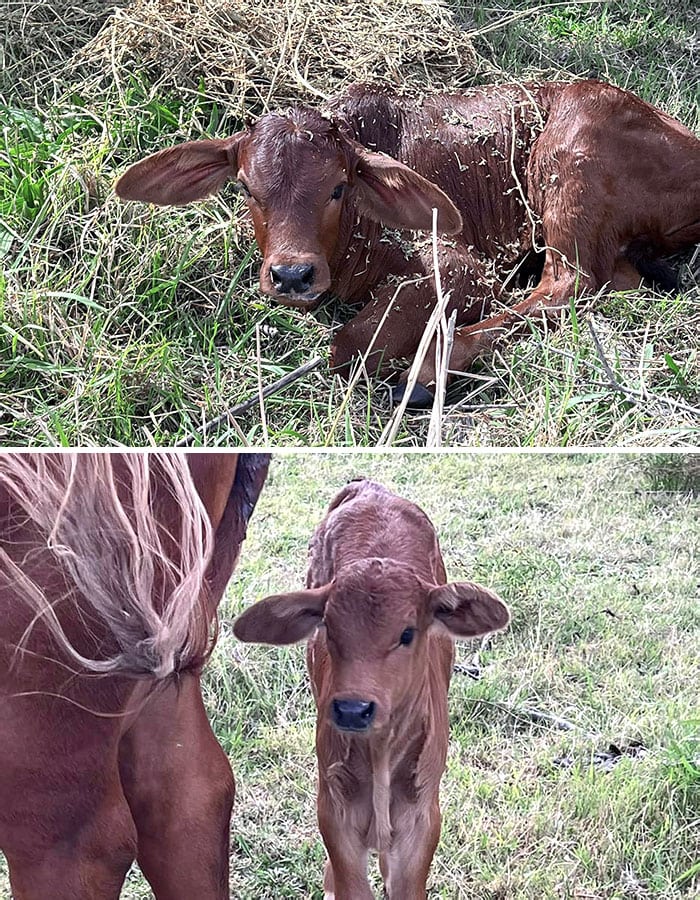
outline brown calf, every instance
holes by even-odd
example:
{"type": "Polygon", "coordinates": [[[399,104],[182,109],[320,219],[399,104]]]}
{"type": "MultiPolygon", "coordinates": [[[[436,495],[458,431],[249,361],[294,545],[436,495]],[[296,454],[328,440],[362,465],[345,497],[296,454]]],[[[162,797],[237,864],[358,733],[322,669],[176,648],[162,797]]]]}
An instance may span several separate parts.
{"type": "Polygon", "coordinates": [[[440,833],[439,784],[445,765],[448,742],[447,692],[453,665],[455,637],[468,638],[506,627],[509,619],[507,608],[495,594],[473,583],[447,583],[437,535],[426,515],[416,506],[375,483],[361,480],[347,485],[334,500],[312,539],[306,590],[266,598],[242,613],[233,628],[240,640],[284,645],[308,638],[307,662],[318,712],[316,740],[319,777],[317,806],[319,826],[329,856],[323,883],[327,900],[364,900],[372,897],[366,871],[368,851],[376,849],[389,900],[424,899],[428,872],[440,833]]]}
{"type": "Polygon", "coordinates": [[[159,900],[223,900],[228,897],[228,833],[235,785],[230,766],[208,723],[200,691],[200,671],[212,648],[217,606],[235,565],[248,521],[264,480],[268,461],[266,455],[200,454],[162,454],[0,454],[0,847],[8,859],[13,898],[26,900],[117,900],[129,864],[136,858],[159,900]]]}
{"type": "MultiPolygon", "coordinates": [[[[354,86],[323,113],[304,107],[262,117],[255,125],[227,139],[191,142],[164,150],[132,166],[115,185],[120,197],[162,204],[185,204],[218,190],[228,178],[237,180],[246,197],[263,261],[260,277],[261,291],[288,305],[312,310],[327,290],[364,309],[336,334],[331,353],[332,364],[345,374],[352,360],[362,354],[370,374],[387,361],[413,356],[436,299],[430,241],[405,232],[432,229],[432,208],[438,209],[440,239],[439,264],[443,290],[451,292],[447,312],[456,311],[458,327],[450,364],[452,371],[466,371],[477,356],[491,350],[503,335],[523,328],[524,317],[549,317],[553,323],[572,297],[608,286],[617,289],[638,288],[642,274],[670,274],[652,260],[700,241],[700,142],[685,126],[628,92],[598,81],[487,86],[460,95],[438,94],[414,99],[367,85],[354,86]],[[536,288],[512,308],[493,314],[492,307],[515,274],[537,274],[536,288]]],[[[417,406],[431,402],[435,353],[428,352],[412,402],[417,406]]]]}

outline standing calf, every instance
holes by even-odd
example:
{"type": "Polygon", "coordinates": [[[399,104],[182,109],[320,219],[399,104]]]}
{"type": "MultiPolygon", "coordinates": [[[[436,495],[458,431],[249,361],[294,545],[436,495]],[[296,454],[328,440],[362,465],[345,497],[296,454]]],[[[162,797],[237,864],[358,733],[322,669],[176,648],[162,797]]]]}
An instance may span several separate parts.
{"type": "MultiPolygon", "coordinates": [[[[321,113],[307,107],[265,115],[253,126],[226,139],[190,142],[156,153],[131,167],[116,184],[118,196],[161,204],[186,204],[216,191],[229,179],[236,179],[245,195],[262,257],[260,290],[287,305],[312,310],[328,290],[363,309],[335,335],[330,362],[344,375],[353,359],[363,355],[368,373],[415,353],[436,299],[430,240],[408,232],[432,229],[432,208],[438,209],[439,265],[443,290],[450,293],[447,315],[456,310],[458,327],[450,362],[452,371],[466,371],[477,356],[489,352],[506,333],[522,329],[525,317],[559,319],[559,311],[583,291],[638,288],[642,274],[662,271],[652,260],[700,241],[700,141],[679,122],[633,95],[608,84],[590,80],[568,84],[557,82],[485,86],[460,94],[435,94],[413,98],[368,85],[355,85],[321,113]],[[526,274],[528,267],[539,277],[533,291],[511,308],[493,311],[516,271],[526,274]]],[[[415,406],[430,403],[435,380],[434,353],[428,353],[412,401],[415,406]]]]}
{"type": "Polygon", "coordinates": [[[506,627],[509,611],[495,593],[469,582],[448,583],[435,529],[420,508],[370,481],[351,482],[338,494],[312,539],[306,590],[268,597],[246,610],[237,620],[233,630],[240,640],[282,645],[308,639],[307,662],[317,707],[318,821],[328,855],[324,879],[325,900],[364,900],[372,897],[366,871],[368,852],[376,849],[389,900],[417,900],[425,897],[427,875],[440,833],[439,783],[445,766],[448,743],[447,691],[453,666],[455,637],[469,638],[506,627]]]}

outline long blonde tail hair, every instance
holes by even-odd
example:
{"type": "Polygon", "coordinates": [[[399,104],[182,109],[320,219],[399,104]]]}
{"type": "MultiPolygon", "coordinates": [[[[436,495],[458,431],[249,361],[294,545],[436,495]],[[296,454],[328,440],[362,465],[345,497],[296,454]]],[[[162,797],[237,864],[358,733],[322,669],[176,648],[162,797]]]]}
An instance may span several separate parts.
{"type": "Polygon", "coordinates": [[[0,453],[0,493],[10,498],[11,524],[33,523],[38,549],[47,552],[80,597],[81,610],[94,613],[112,635],[118,650],[107,658],[94,658],[71,642],[54,607],[58,598],[46,596],[45,590],[23,570],[22,560],[0,533],[0,583],[33,609],[35,614],[18,645],[21,650],[37,621],[44,623],[67,656],[84,669],[97,673],[116,673],[164,678],[172,673],[203,664],[212,647],[212,611],[208,607],[205,574],[214,548],[211,523],[193,482],[184,453],[0,453]],[[156,495],[161,499],[169,494],[177,514],[166,521],[157,520],[156,495]]]}

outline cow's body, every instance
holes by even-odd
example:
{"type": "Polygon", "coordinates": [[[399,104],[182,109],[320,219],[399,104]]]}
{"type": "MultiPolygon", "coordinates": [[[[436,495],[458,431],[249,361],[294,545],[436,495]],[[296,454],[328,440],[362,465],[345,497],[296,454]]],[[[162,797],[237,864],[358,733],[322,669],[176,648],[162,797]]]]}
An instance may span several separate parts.
{"type": "Polygon", "coordinates": [[[444,769],[448,744],[447,692],[453,664],[453,636],[472,636],[506,626],[508,611],[494,594],[471,583],[447,584],[437,534],[422,510],[371,481],[352,482],[336,497],[312,541],[306,591],[269,598],[248,609],[233,627],[240,639],[285,644],[309,635],[307,662],[318,712],[316,739],[319,778],[318,820],[329,858],[324,879],[325,896],[337,900],[365,900],[372,897],[366,870],[369,850],[377,850],[387,895],[392,900],[417,900],[425,897],[426,881],[440,831],[439,784],[444,769]]]}
{"type": "Polygon", "coordinates": [[[200,670],[211,648],[217,606],[236,563],[248,519],[264,481],[267,464],[265,455],[191,454],[175,463],[181,493],[174,494],[169,474],[158,468],[161,454],[151,456],[144,470],[143,454],[133,470],[125,463],[139,454],[87,455],[75,459],[76,486],[62,494],[72,462],[65,457],[25,455],[14,468],[0,457],[0,848],[8,858],[13,894],[18,900],[116,900],[130,862],[137,859],[159,900],[222,900],[228,896],[228,832],[234,785],[230,766],[208,723],[200,690],[200,670]],[[134,594],[153,574],[153,594],[141,609],[123,607],[122,616],[143,630],[143,641],[129,644],[99,611],[103,604],[87,598],[84,585],[133,580],[134,594]],[[55,491],[71,531],[52,532],[54,521],[42,524],[31,512],[32,481],[37,482],[36,505],[42,505],[42,491],[55,491]],[[188,604],[183,643],[167,654],[168,629],[155,622],[171,599],[188,604]],[[32,606],[31,592],[54,607],[65,641],[32,606]],[[152,523],[168,560],[163,567],[143,536],[152,523]],[[99,477],[82,499],[81,473],[99,464],[99,477]],[[103,504],[103,485],[113,478],[119,500],[103,504]],[[169,592],[177,579],[196,593],[181,600],[169,592]],[[141,494],[136,481],[145,472],[148,496],[141,494]],[[187,581],[198,562],[202,565],[197,581],[187,581]],[[206,530],[209,552],[197,546],[206,530]],[[143,541],[125,538],[129,526],[143,541]]]}
{"type": "MultiPolygon", "coordinates": [[[[364,308],[336,334],[331,354],[332,364],[342,372],[360,355],[371,373],[388,361],[413,356],[436,299],[429,237],[418,238],[406,228],[431,230],[430,208],[438,208],[439,262],[443,291],[451,291],[448,312],[456,311],[458,328],[449,368],[461,372],[507,332],[520,330],[525,316],[553,315],[583,291],[636,288],[656,257],[700,242],[700,141],[677,121],[624,90],[596,81],[487,86],[456,95],[440,94],[412,98],[367,85],[354,86],[321,114],[307,107],[262,117],[252,129],[220,142],[197,142],[162,152],[134,166],[116,185],[121,196],[163,203],[187,202],[215,189],[230,176],[244,184],[263,258],[260,289],[286,304],[313,309],[326,289],[364,308]],[[494,313],[492,306],[516,272],[542,271],[535,289],[514,307],[494,313]]],[[[419,377],[423,386],[434,382],[434,355],[430,352],[419,377]]]]}

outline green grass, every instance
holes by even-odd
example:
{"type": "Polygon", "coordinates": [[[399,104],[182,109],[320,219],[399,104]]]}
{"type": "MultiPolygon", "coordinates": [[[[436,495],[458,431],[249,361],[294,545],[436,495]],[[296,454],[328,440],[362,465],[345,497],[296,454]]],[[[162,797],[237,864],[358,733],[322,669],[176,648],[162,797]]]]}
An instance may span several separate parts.
{"type": "Polygon", "coordinates": [[[676,0],[663,6],[636,0],[607,0],[587,2],[538,3],[500,0],[472,7],[456,4],[467,11],[467,21],[482,29],[502,20],[506,24],[476,39],[477,50],[495,67],[507,72],[543,72],[556,77],[561,71],[572,71],[579,75],[600,77],[634,91],[648,101],[662,106],[668,112],[683,119],[690,128],[700,128],[700,111],[694,85],[698,76],[698,63],[689,49],[696,39],[698,16],[694,0],[676,0]]]}
{"type": "MultiPolygon", "coordinates": [[[[165,81],[154,86],[142,75],[121,71],[119,89],[107,78],[99,89],[57,64],[47,49],[47,72],[24,83],[10,77],[0,81],[0,436],[3,444],[170,444],[191,434],[201,443],[201,426],[315,355],[326,356],[334,329],[348,312],[331,303],[313,317],[270,305],[257,291],[258,255],[234,191],[188,209],[164,210],[117,202],[111,191],[113,181],[129,162],[155,149],[191,137],[229,133],[241,125],[230,109],[208,95],[205,80],[196,91],[174,94],[165,81]]],[[[680,260],[684,290],[672,297],[642,291],[592,299],[595,326],[618,384],[612,386],[587,328],[588,311],[556,333],[511,343],[459,385],[442,423],[443,444],[523,446],[544,445],[690,445],[697,444],[700,370],[697,324],[698,264],[680,260]]],[[[679,2],[653,12],[638,0],[545,5],[541,8],[511,0],[491,6],[452,4],[469,32],[498,26],[473,40],[483,60],[473,75],[474,83],[505,77],[584,75],[592,71],[634,90],[700,131],[696,89],[699,69],[691,48],[698,20],[692,4],[679,2]]],[[[352,396],[324,367],[266,402],[264,418],[258,408],[207,433],[208,444],[257,443],[363,446],[375,444],[392,413],[387,386],[357,387],[352,396]]],[[[408,416],[395,440],[398,445],[422,445],[427,438],[427,416],[408,416]]],[[[10,54],[22,19],[10,17],[4,24],[10,54]]],[[[64,53],[74,52],[77,36],[64,32],[64,53]]],[[[95,23],[101,22],[106,10],[96,2],[95,23]]],[[[96,30],[81,20],[86,39],[96,30]]]]}
{"type": "MultiPolygon", "coordinates": [[[[337,490],[352,476],[371,476],[421,505],[431,517],[440,535],[449,578],[475,579],[498,591],[512,608],[512,626],[486,649],[458,644],[458,663],[465,664],[479,651],[480,681],[455,673],[450,690],[450,750],[442,791],[444,824],[430,879],[430,897],[448,900],[689,900],[700,892],[698,660],[700,629],[697,551],[700,529],[693,490],[670,490],[659,476],[697,463],[697,456],[506,454],[306,454],[277,455],[251,525],[240,563],[223,606],[221,637],[205,678],[205,698],[214,728],[232,763],[239,784],[232,824],[231,895],[242,899],[320,897],[323,850],[314,819],[314,716],[301,647],[277,649],[237,644],[230,623],[240,609],[270,593],[294,589],[304,584],[307,540],[337,490]],[[608,771],[594,763],[594,754],[638,741],[647,749],[642,756],[625,755],[608,771]],[[564,731],[532,712],[563,718],[572,726],[564,731]]],[[[149,897],[148,888],[134,870],[123,893],[124,900],[149,897]]],[[[0,875],[0,898],[7,898],[7,886],[0,875]]]]}

